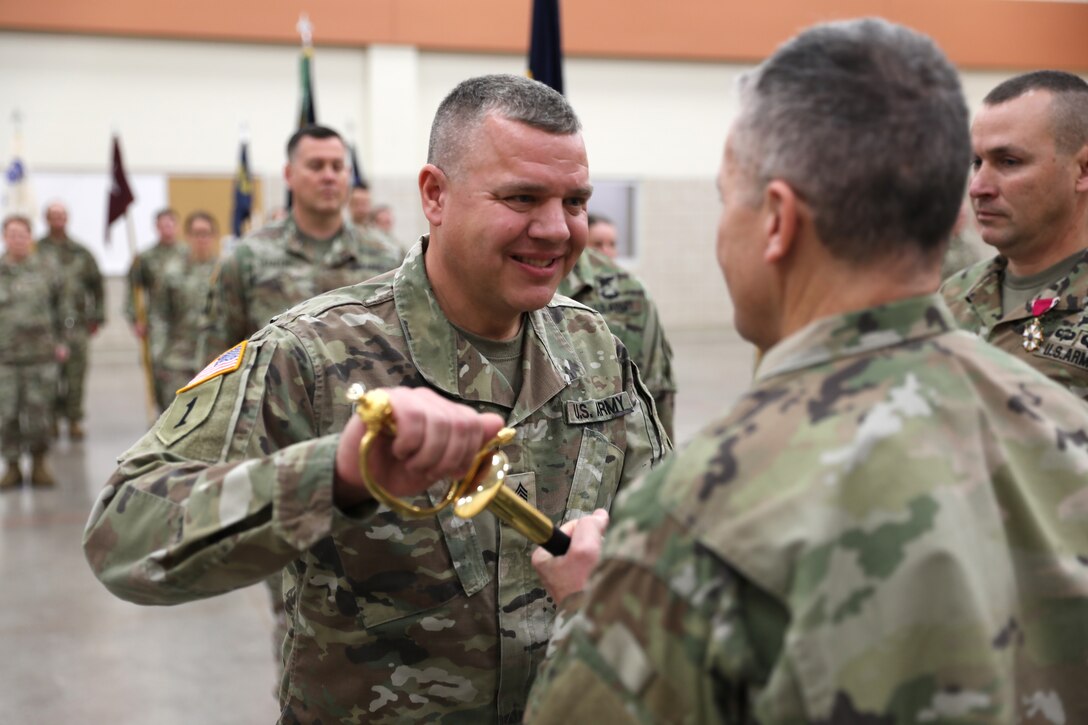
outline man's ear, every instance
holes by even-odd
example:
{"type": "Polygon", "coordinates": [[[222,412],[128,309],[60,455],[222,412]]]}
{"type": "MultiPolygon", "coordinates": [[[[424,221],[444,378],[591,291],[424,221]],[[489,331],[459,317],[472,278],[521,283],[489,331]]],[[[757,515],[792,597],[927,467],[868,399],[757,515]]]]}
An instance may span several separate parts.
{"type": "Polygon", "coordinates": [[[292,173],[292,169],[291,164],[288,160],[284,167],[283,173],[283,177],[289,190],[291,189],[292,173]]]}
{"type": "Polygon", "coordinates": [[[765,187],[763,203],[764,260],[771,264],[777,263],[785,259],[791,252],[797,237],[799,225],[799,200],[795,191],[783,180],[773,180],[765,187]]]}
{"type": "Polygon", "coordinates": [[[1088,192],[1088,142],[1081,147],[1074,157],[1077,165],[1077,176],[1075,182],[1075,190],[1078,192],[1088,192]]]}
{"type": "Polygon", "coordinates": [[[420,171],[418,180],[422,207],[424,215],[433,227],[441,226],[449,182],[447,177],[443,171],[433,164],[426,164],[420,171]]]}

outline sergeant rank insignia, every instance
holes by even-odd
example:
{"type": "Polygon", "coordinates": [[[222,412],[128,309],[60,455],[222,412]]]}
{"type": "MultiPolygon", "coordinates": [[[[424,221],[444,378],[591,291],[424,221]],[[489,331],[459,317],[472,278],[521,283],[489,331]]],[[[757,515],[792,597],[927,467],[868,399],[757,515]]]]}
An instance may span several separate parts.
{"type": "Polygon", "coordinates": [[[1039,298],[1032,303],[1032,311],[1033,317],[1029,324],[1025,326],[1022,334],[1023,340],[1022,345],[1026,352],[1034,352],[1038,350],[1044,341],[1043,331],[1039,319],[1041,315],[1054,308],[1058,302],[1058,298],[1039,298]]]}

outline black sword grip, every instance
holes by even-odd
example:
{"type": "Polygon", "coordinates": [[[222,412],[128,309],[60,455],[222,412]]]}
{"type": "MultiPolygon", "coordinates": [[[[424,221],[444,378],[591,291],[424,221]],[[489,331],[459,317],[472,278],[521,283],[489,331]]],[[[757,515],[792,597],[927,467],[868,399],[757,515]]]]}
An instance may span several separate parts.
{"type": "Polygon", "coordinates": [[[542,544],[543,548],[555,556],[561,556],[567,553],[570,546],[571,540],[569,536],[558,527],[553,527],[552,533],[549,539],[542,544]]]}

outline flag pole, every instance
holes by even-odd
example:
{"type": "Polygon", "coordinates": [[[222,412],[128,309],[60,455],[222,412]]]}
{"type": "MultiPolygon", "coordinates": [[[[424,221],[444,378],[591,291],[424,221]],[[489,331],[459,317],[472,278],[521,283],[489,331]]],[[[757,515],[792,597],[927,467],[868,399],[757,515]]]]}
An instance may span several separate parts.
{"type": "MultiPolygon", "coordinates": [[[[125,219],[127,243],[129,249],[133,267],[130,271],[129,282],[132,297],[134,324],[144,334],[138,334],[140,359],[145,381],[145,409],[148,416],[149,423],[153,424],[157,416],[157,407],[150,350],[148,338],[148,316],[137,245],[137,238],[134,221],[128,210],[132,200],[131,196],[122,213],[125,219]]],[[[123,174],[123,167],[119,173],[115,167],[115,159],[119,163],[119,136],[115,126],[111,133],[113,150],[116,156],[111,156],[111,196],[116,182],[115,173],[123,174]]],[[[106,242],[109,242],[109,231],[107,222],[106,242]]]]}

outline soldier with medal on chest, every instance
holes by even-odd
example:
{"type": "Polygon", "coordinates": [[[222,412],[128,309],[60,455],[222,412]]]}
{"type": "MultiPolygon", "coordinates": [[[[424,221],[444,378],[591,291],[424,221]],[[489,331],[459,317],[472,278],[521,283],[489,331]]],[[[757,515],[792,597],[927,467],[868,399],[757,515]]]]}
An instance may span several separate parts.
{"type": "Polygon", "coordinates": [[[1081,397],[1088,398],[1088,316],[1084,305],[1088,294],[1088,83],[1074,75],[1057,71],[1036,71],[1004,81],[988,94],[972,125],[973,166],[968,189],[982,241],[995,248],[999,255],[963,270],[944,281],[941,291],[961,327],[1018,357],[1081,397]]]}

